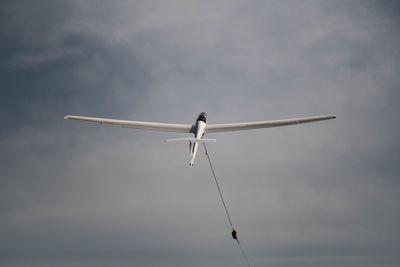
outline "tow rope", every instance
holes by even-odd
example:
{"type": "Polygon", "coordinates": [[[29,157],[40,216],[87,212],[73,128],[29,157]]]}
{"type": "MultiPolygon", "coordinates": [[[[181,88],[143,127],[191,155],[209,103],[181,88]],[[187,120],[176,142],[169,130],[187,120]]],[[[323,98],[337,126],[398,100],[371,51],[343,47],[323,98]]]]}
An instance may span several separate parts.
{"type": "Polygon", "coordinates": [[[232,228],[232,237],[237,243],[246,262],[249,267],[250,267],[250,265],[246,254],[244,250],[241,245],[237,235],[237,231],[235,230],[229,213],[219,185],[210,157],[207,149],[205,143],[203,143],[204,149],[205,149],[205,153],[208,159],[209,164],[213,175],[214,179],[216,185],[226,214],[230,225],[232,228]]]}

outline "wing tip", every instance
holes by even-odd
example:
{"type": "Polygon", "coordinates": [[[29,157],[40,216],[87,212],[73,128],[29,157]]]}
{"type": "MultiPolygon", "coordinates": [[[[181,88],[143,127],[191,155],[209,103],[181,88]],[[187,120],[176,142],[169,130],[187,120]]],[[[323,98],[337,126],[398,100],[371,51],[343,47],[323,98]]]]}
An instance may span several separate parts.
{"type": "Polygon", "coordinates": [[[66,115],[65,117],[64,115],[64,119],[70,119],[71,116],[70,115],[66,115]]]}

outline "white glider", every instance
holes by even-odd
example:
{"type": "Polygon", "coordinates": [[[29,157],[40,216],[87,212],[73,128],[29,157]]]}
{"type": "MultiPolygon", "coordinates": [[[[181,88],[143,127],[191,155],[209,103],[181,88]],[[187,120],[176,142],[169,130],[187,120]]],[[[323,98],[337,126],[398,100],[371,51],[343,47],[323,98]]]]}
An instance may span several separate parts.
{"type": "Polygon", "coordinates": [[[195,138],[189,138],[167,139],[166,142],[189,142],[190,154],[190,160],[189,165],[193,166],[199,143],[208,142],[215,142],[215,139],[204,139],[203,136],[206,133],[213,133],[231,131],[235,131],[284,126],[312,122],[337,118],[333,115],[319,116],[300,118],[266,121],[237,123],[219,124],[207,124],[207,115],[203,112],[199,114],[199,115],[194,125],[188,124],[182,124],[160,123],[123,120],[119,120],[102,118],[87,117],[68,115],[63,118],[87,122],[98,123],[105,125],[126,127],[127,128],[133,128],[149,130],[164,131],[184,133],[190,133],[194,134],[195,138]]]}

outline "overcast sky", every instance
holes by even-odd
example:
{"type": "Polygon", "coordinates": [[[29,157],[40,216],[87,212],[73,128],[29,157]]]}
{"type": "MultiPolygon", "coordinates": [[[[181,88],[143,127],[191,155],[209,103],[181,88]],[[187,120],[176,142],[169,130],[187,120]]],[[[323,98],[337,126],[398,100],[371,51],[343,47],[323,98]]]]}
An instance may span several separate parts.
{"type": "Polygon", "coordinates": [[[287,127],[208,135],[218,141],[208,146],[234,224],[252,266],[384,266],[400,266],[400,107],[400,6],[397,1],[340,0],[335,1],[41,1],[1,1],[0,10],[0,266],[246,266],[240,251],[230,235],[230,228],[218,196],[204,152],[200,149],[194,167],[190,169],[187,144],[165,144],[164,140],[185,135],[95,125],[63,120],[66,114],[172,123],[194,123],[199,112],[206,111],[210,123],[254,121],[331,114],[338,115],[336,120],[287,127]]]}

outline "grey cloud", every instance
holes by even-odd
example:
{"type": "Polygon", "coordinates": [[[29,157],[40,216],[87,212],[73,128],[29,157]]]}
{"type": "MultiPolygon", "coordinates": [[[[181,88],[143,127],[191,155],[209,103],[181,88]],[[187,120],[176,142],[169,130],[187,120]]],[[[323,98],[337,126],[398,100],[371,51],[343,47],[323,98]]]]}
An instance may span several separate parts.
{"type": "Polygon", "coordinates": [[[115,1],[43,1],[39,3],[9,1],[2,4],[0,34],[2,39],[0,58],[1,86],[0,177],[0,265],[29,266],[243,266],[244,262],[230,237],[230,232],[203,152],[199,152],[195,168],[187,168],[187,146],[163,144],[164,139],[177,135],[84,124],[63,120],[63,115],[70,114],[165,122],[192,123],[199,112],[206,111],[211,123],[274,119],[334,113],[338,116],[337,120],[290,127],[213,135],[219,142],[208,147],[241,240],[253,266],[397,266],[399,262],[399,213],[396,205],[399,201],[399,107],[399,6],[396,1],[338,1],[334,3],[318,1],[233,1],[205,2],[170,1],[166,2],[115,1]]]}

